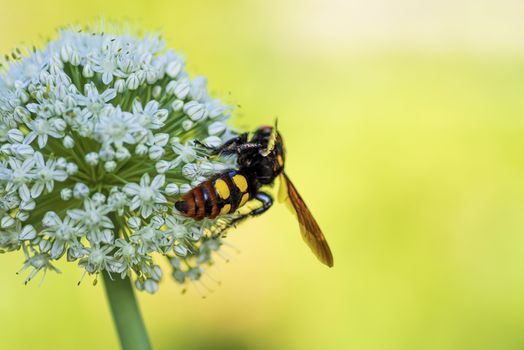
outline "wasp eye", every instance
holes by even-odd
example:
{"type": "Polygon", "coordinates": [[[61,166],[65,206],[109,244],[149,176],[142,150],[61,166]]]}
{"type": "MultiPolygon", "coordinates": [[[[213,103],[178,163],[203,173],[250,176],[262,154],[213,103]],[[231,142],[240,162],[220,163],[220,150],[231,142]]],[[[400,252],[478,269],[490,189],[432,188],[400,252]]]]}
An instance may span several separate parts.
{"type": "Polygon", "coordinates": [[[187,214],[188,210],[188,203],[185,201],[177,201],[175,204],[175,208],[179,211],[185,214],[187,214]]]}

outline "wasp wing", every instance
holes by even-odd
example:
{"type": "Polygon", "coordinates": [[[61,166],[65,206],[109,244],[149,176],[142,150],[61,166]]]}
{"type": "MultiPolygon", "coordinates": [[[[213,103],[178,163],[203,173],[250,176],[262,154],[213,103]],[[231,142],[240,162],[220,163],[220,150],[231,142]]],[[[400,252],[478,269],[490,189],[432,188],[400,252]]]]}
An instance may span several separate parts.
{"type": "Polygon", "coordinates": [[[280,177],[279,201],[285,202],[293,213],[297,215],[302,236],[306,243],[321,262],[330,267],[333,267],[333,256],[326,240],[319,226],[293,184],[284,172],[280,177]]]}

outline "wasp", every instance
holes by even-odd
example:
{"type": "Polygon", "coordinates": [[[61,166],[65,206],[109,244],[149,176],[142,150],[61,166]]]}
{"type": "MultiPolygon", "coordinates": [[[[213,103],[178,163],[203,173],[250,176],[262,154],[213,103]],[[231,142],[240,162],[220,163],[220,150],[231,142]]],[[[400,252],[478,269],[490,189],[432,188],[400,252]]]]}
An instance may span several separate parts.
{"type": "Polygon", "coordinates": [[[245,214],[241,214],[230,222],[230,226],[251,216],[257,216],[268,210],[273,204],[273,197],[264,190],[264,186],[272,185],[278,176],[280,182],[279,199],[287,204],[298,220],[303,239],[320,261],[329,267],[333,267],[333,256],[326,240],[318,224],[293,184],[284,171],[285,159],[285,152],[282,138],[276,127],[268,126],[262,126],[256,130],[250,139],[248,133],[241,134],[216,147],[209,147],[200,142],[195,140],[196,144],[207,149],[213,155],[236,155],[238,169],[230,169],[214,175],[196,186],[182,196],[175,204],[175,208],[184,216],[199,220],[206,218],[214,219],[218,216],[235,213],[240,208],[250,201],[258,201],[261,205],[245,214]]]}

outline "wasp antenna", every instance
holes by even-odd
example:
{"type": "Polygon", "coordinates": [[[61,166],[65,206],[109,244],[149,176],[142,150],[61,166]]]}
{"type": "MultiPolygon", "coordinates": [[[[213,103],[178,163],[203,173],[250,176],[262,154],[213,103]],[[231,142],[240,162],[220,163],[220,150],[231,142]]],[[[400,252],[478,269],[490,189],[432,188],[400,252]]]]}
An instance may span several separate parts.
{"type": "MultiPolygon", "coordinates": [[[[278,134],[276,126],[272,128],[271,134],[268,141],[267,146],[266,148],[261,150],[260,153],[262,156],[267,157],[272,152],[275,147],[276,140],[277,138],[277,134],[278,134]]],[[[275,126],[277,122],[278,121],[275,121],[275,126]]]]}

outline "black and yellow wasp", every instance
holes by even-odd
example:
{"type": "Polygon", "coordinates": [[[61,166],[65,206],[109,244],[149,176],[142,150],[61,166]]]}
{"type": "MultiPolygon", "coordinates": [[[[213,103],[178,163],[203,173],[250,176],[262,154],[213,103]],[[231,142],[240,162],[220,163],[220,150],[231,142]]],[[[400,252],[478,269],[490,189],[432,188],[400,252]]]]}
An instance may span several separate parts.
{"type": "Polygon", "coordinates": [[[237,217],[229,224],[235,224],[250,216],[260,215],[271,207],[274,199],[267,193],[262,190],[263,186],[272,184],[276,178],[280,177],[280,190],[279,199],[288,203],[290,208],[297,216],[303,238],[320,261],[329,267],[333,267],[333,256],[326,240],[319,226],[293,184],[284,172],[285,156],[282,138],[275,127],[264,126],[257,129],[250,140],[248,134],[244,133],[227,141],[219,147],[208,147],[197,141],[199,145],[208,149],[215,155],[236,155],[238,168],[224,171],[213,176],[195,187],[181,197],[175,204],[175,208],[183,215],[199,221],[206,217],[212,219],[220,215],[231,214],[251,200],[256,200],[260,202],[261,206],[237,217]]]}

